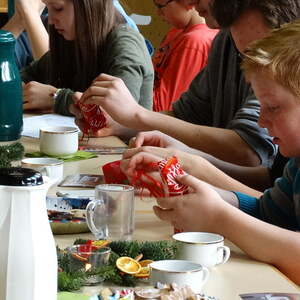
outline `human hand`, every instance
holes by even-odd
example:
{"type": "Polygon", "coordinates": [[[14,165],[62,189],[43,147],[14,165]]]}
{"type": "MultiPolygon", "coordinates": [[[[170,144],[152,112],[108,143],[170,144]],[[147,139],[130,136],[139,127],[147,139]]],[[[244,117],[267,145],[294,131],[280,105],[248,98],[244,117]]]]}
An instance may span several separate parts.
{"type": "Polygon", "coordinates": [[[156,130],[152,131],[150,131],[142,132],[138,133],[135,137],[130,140],[129,147],[132,148],[144,146],[152,146],[166,148],[172,148],[184,151],[189,152],[190,148],[188,146],[174,138],[169,136],[168,135],[156,130]]]}
{"type": "Polygon", "coordinates": [[[83,94],[81,101],[86,104],[95,104],[101,106],[101,109],[104,109],[111,118],[120,124],[130,128],[134,128],[138,127],[138,121],[136,116],[139,111],[146,110],[138,104],[133,98],[131,94],[124,83],[120,78],[115,77],[105,74],[101,74],[94,80],[92,84],[83,94]]]}
{"type": "Polygon", "coordinates": [[[53,86],[40,83],[35,81],[31,81],[26,84],[23,85],[23,109],[26,110],[46,110],[53,109],[54,104],[52,96],[52,94],[58,89],[54,87],[53,86]]]}
{"type": "Polygon", "coordinates": [[[121,169],[128,177],[129,178],[135,177],[137,173],[137,171],[142,170],[146,171],[144,172],[149,172],[158,171],[158,167],[156,166],[156,162],[157,163],[163,159],[163,157],[149,153],[143,152],[139,152],[134,155],[123,158],[120,165],[121,169]]]}
{"type": "Polygon", "coordinates": [[[15,3],[15,8],[19,13],[22,17],[26,17],[26,16],[30,15],[35,12],[39,14],[40,15],[44,9],[45,8],[45,4],[40,0],[16,0],[15,3]]]}
{"type": "Polygon", "coordinates": [[[196,231],[221,232],[222,222],[222,215],[227,209],[231,209],[230,205],[226,203],[210,185],[202,181],[201,181],[190,175],[185,175],[176,177],[177,181],[189,187],[189,193],[181,196],[157,198],[157,202],[158,206],[153,207],[155,214],[162,220],[169,222],[176,228],[180,228],[186,231],[196,231]]]}
{"type": "MultiPolygon", "coordinates": [[[[95,132],[89,132],[89,135],[90,133],[92,137],[101,137],[110,136],[115,135],[113,136],[118,136],[122,135],[124,127],[116,122],[101,108],[101,110],[103,114],[106,119],[106,126],[95,132]]],[[[81,111],[78,107],[76,102],[81,101],[82,93],[78,92],[77,92],[73,94],[73,99],[74,103],[70,105],[69,110],[75,117],[75,122],[82,131],[85,132],[87,131],[89,126],[88,125],[84,119],[81,111]]]]}

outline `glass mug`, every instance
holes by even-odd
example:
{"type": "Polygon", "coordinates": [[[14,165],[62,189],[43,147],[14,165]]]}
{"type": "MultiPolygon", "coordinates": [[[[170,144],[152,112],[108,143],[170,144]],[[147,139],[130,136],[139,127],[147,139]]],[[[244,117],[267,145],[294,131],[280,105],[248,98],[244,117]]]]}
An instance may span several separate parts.
{"type": "Polygon", "coordinates": [[[86,210],[86,216],[88,227],[97,239],[122,240],[131,240],[134,229],[134,187],[128,185],[114,184],[102,184],[95,187],[95,199],[88,204],[86,210]]]}

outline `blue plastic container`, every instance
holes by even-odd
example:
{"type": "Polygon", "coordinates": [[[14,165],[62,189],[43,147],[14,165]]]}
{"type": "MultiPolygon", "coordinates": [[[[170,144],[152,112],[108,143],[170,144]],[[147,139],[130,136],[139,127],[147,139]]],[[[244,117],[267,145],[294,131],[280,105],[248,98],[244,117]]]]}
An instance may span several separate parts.
{"type": "Polygon", "coordinates": [[[15,40],[12,34],[6,31],[0,30],[0,141],[14,141],[19,139],[22,131],[23,124],[22,91],[22,87],[20,75],[15,60],[14,54],[15,44],[15,40]]]}

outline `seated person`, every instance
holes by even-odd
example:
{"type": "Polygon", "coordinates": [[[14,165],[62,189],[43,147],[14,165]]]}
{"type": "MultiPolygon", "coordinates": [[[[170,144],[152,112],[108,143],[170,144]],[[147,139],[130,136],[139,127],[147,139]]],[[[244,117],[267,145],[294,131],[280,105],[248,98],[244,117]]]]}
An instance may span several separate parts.
{"type": "MultiPolygon", "coordinates": [[[[181,228],[185,231],[204,231],[220,233],[234,243],[252,258],[274,265],[298,285],[300,284],[300,232],[299,177],[300,136],[299,131],[300,121],[300,81],[298,76],[300,61],[300,21],[283,26],[275,31],[269,36],[252,44],[245,52],[245,57],[242,68],[261,104],[261,112],[259,120],[260,126],[265,127],[269,130],[282,155],[290,158],[284,170],[283,176],[276,181],[273,187],[265,191],[259,199],[245,194],[225,191],[214,187],[190,175],[178,176],[175,180],[189,187],[189,194],[175,197],[158,198],[154,211],[159,218],[169,222],[177,228],[181,228]]],[[[149,159],[149,154],[139,153],[123,166],[123,170],[131,177],[135,174],[135,170],[142,168],[150,162],[155,161],[152,155],[149,159]]]]}
{"type": "Polygon", "coordinates": [[[198,150],[189,147],[177,140],[158,131],[150,131],[146,132],[141,132],[134,138],[130,142],[130,149],[123,154],[124,159],[128,159],[140,152],[143,152],[163,158],[175,156],[179,159],[186,172],[214,186],[228,190],[233,190],[238,191],[252,195],[256,197],[260,196],[264,190],[272,186],[277,178],[282,176],[284,167],[288,160],[278,152],[271,167],[262,166],[252,167],[248,167],[232,164],[219,160],[212,156],[198,150]]]}
{"type": "Polygon", "coordinates": [[[218,30],[208,28],[205,23],[205,19],[199,15],[194,5],[186,4],[184,0],[164,1],[166,0],[153,0],[157,8],[158,15],[172,26],[155,52],[153,59],[154,71],[155,71],[154,88],[153,111],[167,111],[172,110],[172,103],[179,98],[181,94],[187,90],[191,82],[201,69],[206,65],[209,51],[213,40],[218,30]]]}
{"type": "MultiPolygon", "coordinates": [[[[39,14],[45,6],[41,0],[20,0],[15,2],[15,12],[12,17],[2,29],[12,32],[17,40],[16,39],[15,56],[18,68],[21,69],[30,64],[33,60],[37,60],[49,50],[49,40],[47,31],[48,21],[47,11],[45,10],[43,14],[39,18],[39,14]]],[[[114,4],[115,6],[125,19],[128,25],[138,31],[137,27],[133,20],[128,16],[118,0],[114,0],[114,4]]]]}
{"type": "Polygon", "coordinates": [[[38,60],[22,70],[21,75],[22,79],[26,84],[23,89],[24,109],[49,110],[53,109],[56,113],[71,115],[69,107],[73,102],[74,91],[82,92],[87,89],[97,75],[103,72],[122,78],[135,100],[142,106],[148,109],[152,108],[153,69],[151,60],[143,37],[135,30],[126,25],[123,17],[113,5],[113,0],[108,1],[76,0],[44,0],[48,10],[50,50],[38,60]],[[99,11],[96,16],[93,11],[99,11]],[[87,18],[91,22],[86,22],[87,18]]]}
{"type": "Polygon", "coordinates": [[[47,31],[45,27],[46,22],[46,16],[40,16],[45,6],[41,0],[20,0],[15,2],[15,13],[10,19],[2,28],[4,30],[10,31],[18,41],[16,41],[15,52],[16,62],[19,69],[20,69],[26,66],[34,59],[39,59],[48,49],[49,40],[47,31]]]}
{"type": "MultiPolygon", "coordinates": [[[[224,161],[245,166],[270,165],[276,153],[277,149],[267,131],[259,127],[257,123],[260,108],[259,103],[245,79],[240,69],[241,56],[232,40],[236,41],[241,53],[251,41],[268,35],[271,29],[285,22],[295,19],[299,12],[296,3],[300,0],[269,0],[267,3],[263,1],[243,1],[231,0],[230,5],[233,9],[228,12],[218,23],[231,18],[232,23],[225,25],[231,30],[222,30],[216,37],[213,42],[207,65],[196,77],[192,82],[187,92],[182,95],[179,101],[173,104],[173,114],[176,118],[144,109],[133,100],[121,81],[111,76],[101,75],[94,81],[94,85],[83,96],[82,101],[100,105],[113,120],[136,131],[159,130],[183,142],[189,146],[198,149],[224,161]],[[126,96],[127,110],[121,109],[120,102],[124,100],[126,96]],[[276,16],[269,10],[269,6],[276,7],[276,16]]],[[[208,26],[213,27],[217,23],[210,13],[211,1],[200,1],[196,9],[205,16],[208,26]],[[207,2],[207,7],[201,7],[207,2]]],[[[222,5],[225,1],[219,0],[213,0],[212,6],[222,5]]],[[[101,130],[95,136],[103,136],[105,131],[101,130]]]]}

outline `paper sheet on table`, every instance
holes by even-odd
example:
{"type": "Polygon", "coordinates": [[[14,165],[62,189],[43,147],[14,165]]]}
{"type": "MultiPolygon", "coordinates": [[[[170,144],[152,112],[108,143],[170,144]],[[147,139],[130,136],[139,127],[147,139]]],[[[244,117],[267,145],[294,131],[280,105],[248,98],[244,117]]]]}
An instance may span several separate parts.
{"type": "Polygon", "coordinates": [[[29,117],[23,118],[23,128],[22,135],[35,138],[39,138],[39,130],[41,127],[56,126],[63,126],[76,127],[78,128],[76,124],[75,123],[75,118],[73,117],[63,116],[56,114],[44,114],[44,115],[29,117]]]}

